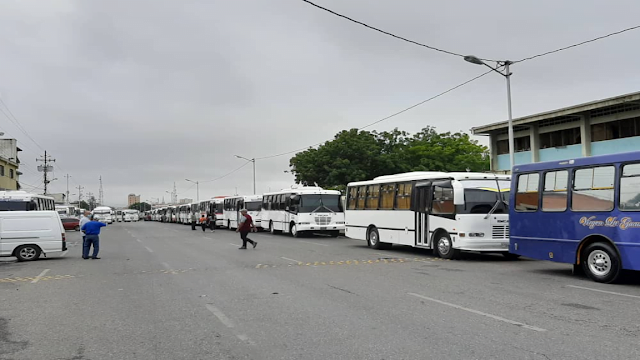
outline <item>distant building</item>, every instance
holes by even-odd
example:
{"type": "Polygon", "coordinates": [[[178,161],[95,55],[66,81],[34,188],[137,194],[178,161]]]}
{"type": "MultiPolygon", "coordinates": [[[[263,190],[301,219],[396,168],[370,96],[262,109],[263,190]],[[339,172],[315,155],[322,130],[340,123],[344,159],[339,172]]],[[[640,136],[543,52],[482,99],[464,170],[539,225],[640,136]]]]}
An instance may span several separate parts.
{"type": "Polygon", "coordinates": [[[20,162],[18,158],[18,152],[23,150],[17,147],[17,139],[0,139],[0,190],[20,190],[21,187],[19,183],[19,176],[23,174],[18,171],[20,162]]]}
{"type": "MultiPolygon", "coordinates": [[[[580,157],[618,153],[638,150],[640,146],[640,91],[602,100],[587,103],[519,118],[513,120],[514,136],[514,164],[521,164],[537,162],[566,160],[580,157]]],[[[502,122],[471,128],[473,135],[484,135],[490,137],[491,170],[498,172],[510,172],[508,133],[508,122],[502,122]]]]}
{"type": "Polygon", "coordinates": [[[130,194],[128,196],[128,206],[130,206],[137,203],[140,203],[140,195],[130,194]]]}
{"type": "Polygon", "coordinates": [[[179,200],[179,204],[188,204],[193,203],[193,199],[185,198],[179,200]]]}

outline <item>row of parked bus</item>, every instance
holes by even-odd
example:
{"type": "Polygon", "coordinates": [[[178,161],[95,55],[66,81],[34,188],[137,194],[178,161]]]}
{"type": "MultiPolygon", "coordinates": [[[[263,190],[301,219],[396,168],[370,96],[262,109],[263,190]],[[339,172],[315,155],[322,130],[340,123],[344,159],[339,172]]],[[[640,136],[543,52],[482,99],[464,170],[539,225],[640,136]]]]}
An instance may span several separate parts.
{"type": "Polygon", "coordinates": [[[145,220],[184,224],[192,224],[191,218],[195,215],[197,224],[202,216],[211,217],[215,214],[217,227],[232,229],[237,229],[240,216],[240,210],[245,209],[254,220],[256,227],[275,233],[288,233],[295,237],[311,233],[320,233],[336,237],[345,231],[344,210],[340,192],[335,190],[326,190],[319,187],[299,187],[257,195],[251,195],[218,197],[193,203],[174,206],[168,206],[152,210],[145,213],[145,220]]]}

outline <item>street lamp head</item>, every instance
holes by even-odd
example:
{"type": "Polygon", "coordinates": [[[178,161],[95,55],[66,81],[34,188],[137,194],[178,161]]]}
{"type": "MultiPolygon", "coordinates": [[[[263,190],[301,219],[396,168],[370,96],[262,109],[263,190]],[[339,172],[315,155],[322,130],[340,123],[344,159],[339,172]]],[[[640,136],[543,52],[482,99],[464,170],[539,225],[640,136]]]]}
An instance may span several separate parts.
{"type": "Polygon", "coordinates": [[[471,55],[467,56],[464,56],[464,60],[470,63],[471,63],[479,65],[485,65],[485,64],[482,60],[475,56],[471,55]]]}

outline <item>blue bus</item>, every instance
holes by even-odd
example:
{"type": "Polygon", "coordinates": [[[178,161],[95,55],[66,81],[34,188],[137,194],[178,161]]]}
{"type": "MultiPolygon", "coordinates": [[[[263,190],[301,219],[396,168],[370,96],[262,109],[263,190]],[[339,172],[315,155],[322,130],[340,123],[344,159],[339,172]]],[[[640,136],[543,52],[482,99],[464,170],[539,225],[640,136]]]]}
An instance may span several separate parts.
{"type": "Polygon", "coordinates": [[[510,201],[510,252],[531,258],[573,264],[574,270],[585,273],[594,281],[605,283],[614,283],[623,270],[640,270],[640,151],[627,153],[579,158],[571,160],[517,165],[513,168],[510,201]]]}

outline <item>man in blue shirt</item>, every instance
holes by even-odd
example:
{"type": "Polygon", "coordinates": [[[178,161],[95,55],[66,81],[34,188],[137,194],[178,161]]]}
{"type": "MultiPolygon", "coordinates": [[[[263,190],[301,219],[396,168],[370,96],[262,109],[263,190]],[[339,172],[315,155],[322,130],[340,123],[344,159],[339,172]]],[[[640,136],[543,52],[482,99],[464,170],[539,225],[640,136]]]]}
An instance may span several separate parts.
{"type": "Polygon", "coordinates": [[[86,234],[85,240],[83,244],[83,259],[88,259],[91,246],[93,244],[93,250],[92,259],[101,259],[97,257],[99,250],[99,240],[100,228],[106,226],[106,224],[94,220],[93,214],[90,221],[81,226],[81,230],[86,234]]]}

